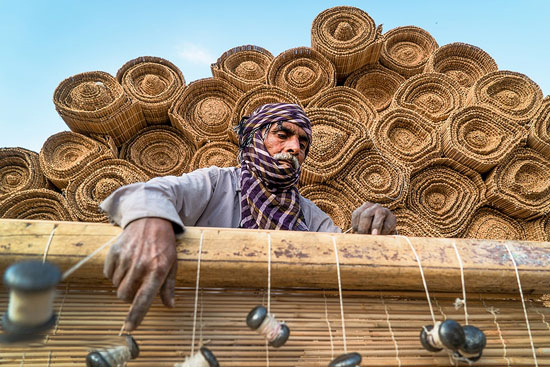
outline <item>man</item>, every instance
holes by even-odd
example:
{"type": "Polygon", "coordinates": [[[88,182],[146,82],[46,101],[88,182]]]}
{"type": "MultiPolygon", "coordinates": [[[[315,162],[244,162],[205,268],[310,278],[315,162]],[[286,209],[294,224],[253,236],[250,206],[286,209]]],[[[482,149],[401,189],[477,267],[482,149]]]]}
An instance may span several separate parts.
{"type": "MultiPolygon", "coordinates": [[[[158,291],[165,306],[173,307],[173,296],[177,263],[175,234],[183,232],[185,225],[218,227],[274,229],[327,232],[340,232],[329,217],[310,201],[299,195],[297,187],[301,165],[307,156],[312,138],[310,122],[302,108],[295,104],[277,103],[261,106],[248,117],[243,118],[238,127],[241,168],[223,168],[213,167],[202,169],[177,177],[170,176],[155,178],[146,183],[137,183],[120,188],[108,197],[101,205],[112,221],[124,228],[122,235],[111,248],[104,265],[104,273],[118,288],[117,297],[133,303],[125,323],[126,330],[131,331],[139,325],[158,291]]],[[[356,233],[390,234],[395,232],[395,216],[387,209],[377,204],[365,203],[352,214],[352,227],[356,233]]]]}

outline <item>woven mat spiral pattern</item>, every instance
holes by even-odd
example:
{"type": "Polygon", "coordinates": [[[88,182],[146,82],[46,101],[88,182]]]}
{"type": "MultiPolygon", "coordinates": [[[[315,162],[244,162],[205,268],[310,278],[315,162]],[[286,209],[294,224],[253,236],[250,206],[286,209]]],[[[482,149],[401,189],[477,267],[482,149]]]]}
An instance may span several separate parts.
{"type": "Polygon", "coordinates": [[[196,148],[192,137],[170,126],[159,125],[148,127],[141,131],[130,141],[122,147],[120,157],[137,166],[152,178],[159,176],[175,175],[178,176],[189,171],[189,163],[195,152],[196,148]]]}
{"type": "Polygon", "coordinates": [[[384,41],[380,56],[380,63],[386,67],[398,73],[407,78],[422,72],[428,59],[438,47],[436,40],[428,32],[421,28],[414,26],[403,26],[392,29],[384,34],[384,41]]]}
{"type": "Polygon", "coordinates": [[[117,80],[122,86],[127,94],[141,106],[145,119],[148,124],[163,124],[169,122],[168,111],[171,105],[185,87],[185,80],[183,74],[174,64],[167,60],[157,57],[143,56],[127,62],[119,69],[116,76],[117,80]]]}
{"type": "Polygon", "coordinates": [[[396,91],[405,80],[401,75],[379,64],[365,66],[351,74],[346,80],[344,85],[355,89],[362,93],[375,107],[378,112],[385,110],[389,106],[396,91]]]}
{"type": "Polygon", "coordinates": [[[355,210],[357,206],[348,196],[342,194],[343,187],[334,181],[329,181],[324,183],[318,183],[306,185],[300,188],[300,194],[306,198],[312,201],[324,212],[330,216],[334,223],[344,231],[345,231],[351,227],[351,218],[353,210],[355,210]]]}
{"type": "Polygon", "coordinates": [[[106,72],[97,71],[78,74],[63,80],[56,89],[53,98],[56,109],[59,114],[72,131],[88,135],[92,133],[110,135],[118,146],[131,138],[138,131],[147,125],[140,106],[132,101],[115,78],[106,72]]]}
{"type": "Polygon", "coordinates": [[[496,71],[488,74],[478,80],[470,90],[468,97],[468,103],[485,104],[495,109],[506,117],[515,122],[522,125],[527,125],[536,114],[542,104],[543,96],[542,91],[538,85],[525,75],[517,72],[507,71],[496,71]]]}
{"type": "Polygon", "coordinates": [[[311,47],[324,55],[335,65],[338,80],[343,79],[352,72],[365,65],[377,62],[383,42],[381,25],[377,28],[373,19],[365,12],[358,8],[346,6],[338,6],[326,10],[317,15],[312,24],[311,33],[311,47]]]}
{"type": "Polygon", "coordinates": [[[81,134],[66,131],[52,135],[45,141],[39,154],[39,158],[40,166],[46,177],[58,188],[63,189],[67,186],[69,181],[79,174],[88,164],[104,159],[115,158],[115,154],[109,147],[81,134]]]}
{"type": "Polygon", "coordinates": [[[479,106],[469,106],[456,111],[444,124],[441,129],[443,146],[445,156],[453,159],[481,173],[486,172],[500,163],[513,150],[525,143],[526,130],[518,125],[510,122],[504,117],[485,107],[479,106]]]}
{"type": "Polygon", "coordinates": [[[81,221],[94,222],[108,222],[107,218],[104,214],[100,212],[98,206],[104,199],[121,186],[137,182],[143,182],[148,180],[147,174],[134,165],[124,160],[118,159],[110,159],[96,162],[87,166],[83,171],[70,182],[66,189],[65,194],[69,206],[74,215],[81,221]]]}
{"type": "Polygon", "coordinates": [[[508,215],[518,218],[527,218],[544,214],[550,212],[550,160],[530,148],[521,148],[512,152],[503,162],[490,172],[485,181],[487,186],[487,199],[492,205],[508,215]]]}
{"type": "Polygon", "coordinates": [[[242,91],[248,91],[256,86],[261,85],[266,83],[266,77],[268,68],[274,57],[269,51],[261,47],[253,45],[245,45],[233,48],[225,52],[218,58],[217,62],[211,65],[212,74],[215,78],[224,79],[242,91]]]}
{"type": "Polygon", "coordinates": [[[425,72],[437,72],[445,74],[458,82],[465,92],[472,87],[477,80],[487,74],[498,70],[498,66],[492,57],[480,48],[469,44],[457,42],[442,46],[434,52],[426,63],[425,72]]]}
{"type": "Polygon", "coordinates": [[[464,230],[475,210],[485,201],[485,187],[480,175],[476,172],[449,159],[442,158],[427,162],[424,167],[419,169],[411,175],[407,207],[417,213],[433,226],[436,231],[445,237],[455,237],[464,230]]]}
{"type": "Polygon", "coordinates": [[[542,106],[535,117],[532,121],[529,132],[527,143],[528,145],[550,159],[550,97],[548,96],[542,101],[542,106]]]}
{"type": "Polygon", "coordinates": [[[444,237],[439,233],[438,233],[430,223],[426,221],[419,215],[409,209],[401,207],[392,211],[396,217],[396,228],[399,235],[414,237],[444,237]]]}
{"type": "Polygon", "coordinates": [[[486,239],[509,240],[526,240],[526,232],[521,222],[506,215],[490,207],[482,207],[475,212],[472,220],[461,237],[467,238],[486,239]]]}
{"type": "Polygon", "coordinates": [[[526,223],[527,233],[528,239],[532,241],[550,241],[550,213],[540,218],[530,221],[526,223]]]}
{"type": "Polygon", "coordinates": [[[230,142],[215,142],[206,144],[197,150],[193,156],[189,165],[189,171],[192,171],[201,168],[213,166],[222,167],[233,167],[237,165],[238,161],[237,159],[239,150],[238,146],[230,142]]]}
{"type": "Polygon", "coordinates": [[[61,194],[49,189],[29,189],[15,192],[2,201],[0,201],[0,218],[39,220],[68,221],[73,221],[76,219],[70,210],[66,200],[61,194]]]}
{"type": "Polygon", "coordinates": [[[20,191],[24,190],[33,189],[48,188],[49,185],[45,176],[40,168],[38,153],[22,148],[0,148],[0,197],[20,191]]]}
{"type": "Polygon", "coordinates": [[[298,47],[283,52],[273,59],[268,69],[267,76],[267,81],[269,85],[273,85],[284,89],[293,94],[300,100],[302,104],[307,105],[312,98],[322,90],[336,85],[336,73],[334,64],[325,57],[319,52],[310,48],[304,47],[298,47]]]}

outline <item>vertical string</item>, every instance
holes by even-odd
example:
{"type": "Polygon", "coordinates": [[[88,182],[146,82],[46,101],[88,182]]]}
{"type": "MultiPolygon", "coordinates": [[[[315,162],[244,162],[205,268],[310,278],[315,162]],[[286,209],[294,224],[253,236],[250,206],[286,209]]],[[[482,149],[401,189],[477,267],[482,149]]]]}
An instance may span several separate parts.
{"type": "Polygon", "coordinates": [[[503,357],[507,363],[507,366],[509,367],[511,366],[511,362],[509,358],[507,356],[507,349],[505,341],[503,337],[501,329],[499,324],[497,320],[497,314],[499,310],[494,308],[493,306],[489,307],[486,304],[484,300],[481,301],[487,312],[491,313],[494,319],[493,321],[496,326],[502,346],[503,346],[503,357]]]}
{"type": "Polygon", "coordinates": [[[462,303],[464,307],[465,319],[465,324],[468,325],[468,314],[467,310],[466,293],[465,282],[463,264],[461,257],[457,248],[456,243],[457,242],[453,241],[453,246],[457,257],[459,262],[461,273],[462,290],[463,294],[463,298],[462,303]]]}
{"type": "Polygon", "coordinates": [[[399,349],[390,321],[390,316],[388,308],[382,295],[380,296],[381,300],[381,301],[384,306],[386,315],[386,319],[388,327],[391,337],[393,341],[396,354],[396,359],[399,367],[403,366],[399,356],[399,349]]]}
{"type": "Polygon", "coordinates": [[[195,294],[194,306],[193,321],[192,333],[191,350],[191,358],[194,354],[194,346],[195,342],[196,324],[197,311],[198,299],[199,288],[200,272],[200,266],[202,249],[204,234],[204,230],[201,230],[199,246],[198,252],[197,269],[196,281],[195,294]]]}
{"type": "Polygon", "coordinates": [[[325,309],[325,317],[328,328],[329,335],[331,348],[331,360],[335,359],[334,358],[334,346],[332,332],[330,323],[328,315],[328,308],[326,295],[324,289],[323,292],[324,301],[325,309]]]}
{"type": "Polygon", "coordinates": [[[47,255],[49,251],[50,245],[52,241],[53,237],[58,225],[56,224],[54,224],[44,251],[43,258],[42,262],[45,263],[47,256],[47,255]]]}
{"type": "Polygon", "coordinates": [[[335,253],[336,261],[337,272],[339,292],[340,307],[342,323],[342,330],[344,349],[344,353],[347,353],[347,347],[345,327],[345,321],[343,305],[342,289],[341,282],[340,268],[338,250],[335,236],[332,236],[333,244],[335,253]]]}
{"type": "MultiPolygon", "coordinates": [[[[269,232],[267,232],[268,246],[267,254],[268,256],[268,266],[267,264],[268,270],[268,277],[267,298],[267,313],[270,314],[271,288],[271,237],[269,232]]],[[[265,342],[266,350],[266,366],[269,367],[269,351],[267,338],[265,342]]]]}

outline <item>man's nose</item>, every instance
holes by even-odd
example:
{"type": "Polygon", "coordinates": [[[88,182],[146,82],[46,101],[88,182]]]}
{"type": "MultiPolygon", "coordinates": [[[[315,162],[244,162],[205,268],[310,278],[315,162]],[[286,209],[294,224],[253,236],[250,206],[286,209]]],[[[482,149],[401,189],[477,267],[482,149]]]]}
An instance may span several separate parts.
{"type": "Polygon", "coordinates": [[[289,139],[288,139],[285,146],[285,150],[284,151],[292,154],[297,155],[300,153],[300,146],[299,141],[297,137],[293,137],[289,139]]]}

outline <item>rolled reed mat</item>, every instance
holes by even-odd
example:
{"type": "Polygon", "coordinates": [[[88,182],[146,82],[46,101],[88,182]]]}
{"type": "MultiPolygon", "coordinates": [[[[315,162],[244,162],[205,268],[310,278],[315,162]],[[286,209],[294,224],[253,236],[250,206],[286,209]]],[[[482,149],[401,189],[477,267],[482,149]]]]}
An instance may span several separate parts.
{"type": "Polygon", "coordinates": [[[227,140],[231,117],[236,102],[242,94],[238,89],[224,80],[211,78],[205,78],[193,82],[187,87],[183,93],[174,103],[169,112],[170,119],[173,126],[182,131],[188,132],[194,137],[197,147],[205,141],[223,141],[227,140]]]}
{"type": "Polygon", "coordinates": [[[193,156],[189,165],[189,171],[212,166],[223,167],[232,167],[237,166],[238,163],[237,158],[239,150],[238,146],[230,142],[215,142],[206,144],[197,150],[193,156]]]}
{"type": "Polygon", "coordinates": [[[391,209],[397,207],[406,197],[408,192],[409,178],[409,171],[389,159],[382,156],[376,149],[365,147],[357,152],[338,175],[338,180],[342,182],[345,189],[342,194],[353,200],[358,204],[368,201],[381,204],[391,209]]]}
{"type": "Polygon", "coordinates": [[[304,185],[319,182],[323,182],[333,177],[344,168],[355,152],[365,146],[372,145],[368,138],[368,133],[361,123],[351,118],[344,113],[337,110],[325,108],[307,108],[306,112],[311,122],[312,128],[312,143],[310,147],[308,155],[302,166],[300,182],[304,185]]]}
{"type": "Polygon", "coordinates": [[[82,171],[86,165],[103,159],[116,158],[114,152],[107,146],[97,141],[80,134],[68,131],[64,131],[50,136],[44,143],[40,152],[39,157],[40,167],[48,179],[56,186],[60,189],[64,189],[68,184],[68,182],[82,171]]]}
{"type": "Polygon", "coordinates": [[[521,125],[527,125],[535,116],[542,103],[543,97],[542,91],[538,85],[524,74],[510,71],[496,71],[487,74],[478,80],[470,90],[468,97],[468,103],[485,104],[495,109],[509,119],[521,125]]]}
{"type": "Polygon", "coordinates": [[[183,74],[174,64],[167,60],[158,57],[146,56],[142,56],[129,61],[122,66],[118,71],[116,76],[117,80],[132,99],[136,100],[141,107],[145,118],[148,124],[160,124],[169,123],[168,110],[173,102],[185,88],[185,80],[183,74]]]}
{"type": "Polygon", "coordinates": [[[429,58],[438,47],[437,42],[430,33],[423,29],[415,26],[403,26],[392,29],[384,34],[384,41],[380,56],[380,63],[386,67],[400,74],[406,78],[422,73],[426,63],[429,58]]]}
{"type": "Polygon", "coordinates": [[[124,159],[135,165],[145,172],[151,178],[161,176],[173,175],[178,176],[189,171],[189,163],[196,150],[195,144],[192,136],[170,126],[159,125],[148,127],[138,133],[133,139],[123,146],[120,154],[120,158],[124,159]]]}
{"type": "Polygon", "coordinates": [[[246,45],[233,48],[225,52],[218,58],[217,62],[211,65],[212,75],[216,78],[224,79],[242,91],[248,91],[256,86],[261,85],[266,83],[267,70],[274,57],[269,51],[261,47],[253,45],[246,45]]]}
{"type": "Polygon", "coordinates": [[[443,148],[445,156],[461,163],[481,173],[487,172],[501,162],[514,149],[525,143],[526,130],[519,125],[509,122],[508,119],[490,109],[480,106],[469,106],[455,111],[443,125],[441,129],[443,148]]]}
{"type": "Polygon", "coordinates": [[[381,116],[374,123],[370,131],[370,135],[374,145],[384,157],[403,166],[410,168],[418,167],[427,161],[433,158],[441,157],[441,143],[439,130],[431,122],[421,115],[411,110],[403,108],[396,108],[389,110],[381,116]]]}
{"type": "Polygon", "coordinates": [[[148,180],[147,174],[137,167],[129,162],[119,159],[110,159],[96,162],[85,167],[83,171],[70,182],[65,191],[65,195],[70,208],[79,221],[96,222],[107,222],[107,218],[104,214],[100,212],[98,205],[115,190],[122,186],[137,182],[143,182],[148,180]]]}
{"type": "Polygon", "coordinates": [[[326,89],[313,98],[308,105],[308,108],[330,108],[338,110],[347,114],[353,119],[362,123],[368,131],[376,118],[378,118],[378,114],[375,108],[369,100],[365,96],[355,89],[343,86],[338,86],[326,89]]]}
{"type": "Polygon", "coordinates": [[[469,168],[449,159],[434,159],[425,163],[423,167],[412,173],[407,201],[407,207],[417,213],[439,233],[445,237],[455,237],[465,229],[473,213],[485,201],[485,186],[479,174],[469,168]]]}
{"type": "Polygon", "coordinates": [[[527,236],[522,222],[508,216],[495,209],[488,207],[482,207],[475,212],[470,223],[461,237],[466,238],[486,239],[505,240],[527,240],[527,236]]]}
{"type": "Polygon", "coordinates": [[[410,78],[401,85],[395,93],[393,103],[397,106],[414,110],[423,115],[437,125],[449,117],[450,114],[464,105],[465,96],[462,92],[460,87],[455,80],[441,73],[423,73],[410,78]]]}
{"type": "Polygon", "coordinates": [[[398,208],[392,211],[396,218],[396,227],[399,235],[411,237],[443,237],[432,225],[422,219],[423,218],[411,210],[406,208],[398,208]]]}
{"type": "Polygon", "coordinates": [[[50,184],[48,182],[40,167],[39,161],[39,157],[37,153],[23,148],[0,148],[0,197],[20,191],[31,189],[48,188],[50,184]]]}
{"type": "Polygon", "coordinates": [[[72,131],[88,135],[93,133],[110,135],[118,147],[133,137],[135,133],[146,126],[145,120],[141,107],[130,99],[121,86],[110,74],[100,71],[77,74],[62,81],[55,90],[53,99],[57,111],[72,131]]]}
{"type": "Polygon", "coordinates": [[[268,84],[279,87],[293,94],[300,100],[302,104],[307,105],[314,96],[322,90],[336,85],[336,74],[334,64],[317,51],[306,47],[300,47],[287,50],[275,57],[268,68],[267,77],[268,84]]]}
{"type": "Polygon", "coordinates": [[[334,223],[336,225],[341,228],[343,232],[347,230],[351,227],[351,219],[352,213],[358,205],[346,195],[345,191],[341,185],[333,181],[327,181],[329,182],[311,184],[300,187],[300,194],[306,198],[312,201],[324,212],[330,216],[334,223]]]}
{"type": "Polygon", "coordinates": [[[533,119],[531,123],[527,140],[527,145],[536,150],[548,158],[550,158],[550,97],[548,96],[543,100],[542,105],[537,114],[533,119]]]}
{"type": "Polygon", "coordinates": [[[393,71],[378,64],[365,66],[351,74],[346,80],[344,85],[357,90],[363,94],[374,106],[378,112],[385,110],[390,104],[395,93],[401,84],[405,82],[405,78],[393,71]]]}
{"type": "Polygon", "coordinates": [[[44,189],[29,189],[16,192],[10,195],[2,201],[0,201],[0,218],[20,219],[41,220],[66,221],[74,221],[76,218],[71,211],[65,198],[60,194],[52,190],[44,189]]]}
{"type": "Polygon", "coordinates": [[[464,43],[457,42],[445,45],[437,49],[427,61],[424,72],[437,72],[445,74],[458,82],[465,92],[472,87],[477,80],[488,73],[493,72],[498,70],[498,66],[492,57],[487,53],[478,47],[464,43]]]}
{"type": "Polygon", "coordinates": [[[317,15],[312,24],[311,33],[311,47],[325,56],[335,65],[338,80],[341,80],[354,71],[365,65],[377,62],[383,42],[381,25],[377,28],[373,19],[365,12],[358,8],[347,6],[338,6],[323,11],[317,15]]]}
{"type": "Polygon", "coordinates": [[[508,215],[518,218],[527,218],[542,215],[550,212],[550,160],[530,148],[521,148],[515,150],[504,160],[490,172],[485,181],[487,188],[487,196],[488,202],[508,215]]]}
{"type": "Polygon", "coordinates": [[[526,227],[527,237],[530,241],[550,241],[550,213],[540,218],[529,221],[525,223],[526,227]]]}

